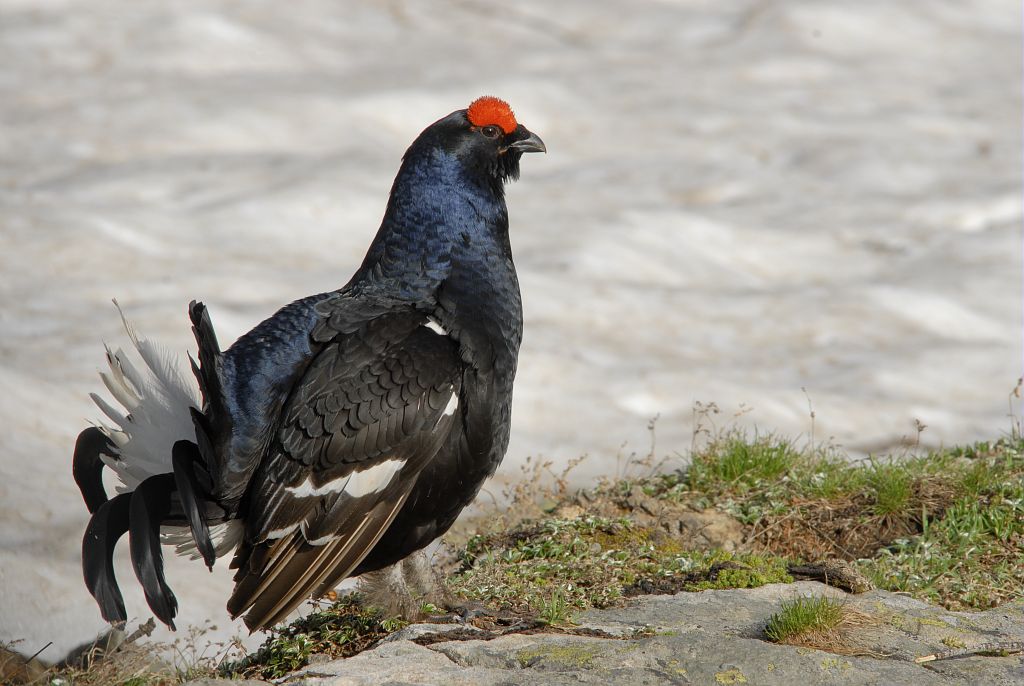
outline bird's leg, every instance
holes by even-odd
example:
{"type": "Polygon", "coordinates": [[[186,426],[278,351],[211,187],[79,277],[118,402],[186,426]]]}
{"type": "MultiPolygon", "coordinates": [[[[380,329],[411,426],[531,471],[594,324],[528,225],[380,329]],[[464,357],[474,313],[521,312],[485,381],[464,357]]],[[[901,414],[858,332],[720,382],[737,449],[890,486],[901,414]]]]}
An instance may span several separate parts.
{"type": "Polygon", "coordinates": [[[493,618],[497,617],[495,611],[482,604],[457,598],[450,592],[443,576],[431,563],[425,551],[420,550],[406,558],[400,563],[407,585],[418,598],[421,606],[427,603],[454,613],[459,621],[466,622],[480,617],[493,618]]]}
{"type": "Polygon", "coordinates": [[[439,607],[449,607],[454,600],[443,577],[433,566],[424,550],[419,550],[406,558],[399,563],[408,588],[419,598],[419,605],[429,604],[439,607]]]}
{"type": "Polygon", "coordinates": [[[432,567],[425,553],[421,549],[403,560],[387,568],[361,575],[359,589],[363,596],[367,605],[378,608],[387,616],[399,616],[409,621],[414,621],[422,618],[422,609],[425,604],[430,604],[440,607],[449,607],[451,598],[443,579],[432,567]]]}
{"type": "Polygon", "coordinates": [[[398,616],[411,622],[419,619],[421,605],[418,599],[413,596],[402,571],[402,563],[400,562],[383,569],[362,574],[359,578],[358,590],[362,595],[366,605],[377,608],[386,616],[391,617],[398,616]]]}

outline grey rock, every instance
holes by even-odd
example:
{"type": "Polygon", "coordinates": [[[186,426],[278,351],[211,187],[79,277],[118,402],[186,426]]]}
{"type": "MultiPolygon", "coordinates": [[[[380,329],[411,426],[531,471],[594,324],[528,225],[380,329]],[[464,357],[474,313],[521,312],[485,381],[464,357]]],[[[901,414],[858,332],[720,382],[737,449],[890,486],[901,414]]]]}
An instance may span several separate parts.
{"type": "Polygon", "coordinates": [[[486,632],[471,625],[459,624],[415,624],[406,627],[382,639],[382,642],[407,641],[412,641],[421,637],[433,634],[447,634],[457,632],[463,633],[468,632],[472,633],[485,634],[486,632]]]}
{"type": "Polygon", "coordinates": [[[411,640],[426,634],[465,629],[458,625],[413,625],[361,655],[311,666],[277,682],[313,686],[400,686],[438,684],[449,686],[493,686],[585,684],[748,684],[790,686],[909,684],[916,686],[1005,686],[1024,683],[1024,663],[1019,656],[997,657],[968,656],[919,664],[913,658],[948,649],[950,644],[977,646],[998,641],[1024,641],[1024,604],[1016,603],[983,613],[954,613],[899,595],[876,591],[852,597],[815,581],[748,589],[632,598],[624,607],[589,611],[576,618],[581,627],[608,630],[615,638],[555,634],[509,634],[490,640],[449,640],[422,647],[411,640]],[[839,597],[865,617],[864,625],[856,627],[857,655],[839,655],[819,650],[780,645],[763,640],[763,627],[782,602],[802,595],[839,597]]]}
{"type": "Polygon", "coordinates": [[[255,679],[233,680],[229,679],[209,678],[206,678],[188,682],[187,686],[270,686],[271,682],[255,679]]]}
{"type": "Polygon", "coordinates": [[[718,633],[730,633],[751,637],[760,637],[768,617],[778,610],[783,601],[807,595],[846,597],[844,592],[816,582],[798,582],[790,584],[774,584],[752,589],[740,589],[666,595],[638,596],[624,607],[588,611],[576,617],[575,621],[586,628],[599,628],[609,631],[613,628],[637,630],[646,628],[675,630],[695,629],[718,633]]]}

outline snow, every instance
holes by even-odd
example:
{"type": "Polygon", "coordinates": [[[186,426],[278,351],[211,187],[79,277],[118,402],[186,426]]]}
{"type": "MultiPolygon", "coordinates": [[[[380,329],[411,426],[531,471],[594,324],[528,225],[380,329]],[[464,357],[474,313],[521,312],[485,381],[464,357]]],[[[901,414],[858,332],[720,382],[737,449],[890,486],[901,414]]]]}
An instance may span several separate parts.
{"type": "MultiPolygon", "coordinates": [[[[77,431],[100,417],[86,394],[98,388],[104,341],[125,346],[111,298],[117,298],[142,334],[184,351],[192,344],[185,306],[193,297],[207,302],[224,345],[288,301],[344,283],[375,231],[402,151],[424,126],[486,92],[504,97],[551,151],[523,159],[523,178],[507,192],[526,317],[510,454],[490,491],[517,477],[526,455],[543,455],[559,464],[588,453],[575,478],[613,473],[624,454],[648,450],[648,421],[657,414],[657,450],[667,456],[690,445],[694,401],[717,402],[727,420],[796,437],[810,431],[809,400],[815,411],[815,432],[858,454],[894,448],[923,424],[926,446],[996,437],[1010,427],[1008,397],[1021,371],[1021,5],[1009,0],[939,0],[911,5],[874,0],[568,2],[337,2],[243,3],[222,0],[140,3],[124,0],[1,0],[0,10],[0,346],[0,640],[25,639],[21,649],[53,659],[104,627],[81,581],[78,546],[88,517],[70,477],[70,453],[77,431]]],[[[242,630],[223,615],[231,574],[175,559],[167,575],[181,602],[180,625],[216,622],[218,637],[242,630]]],[[[128,564],[118,558],[130,615],[149,616],[128,564]]]]}

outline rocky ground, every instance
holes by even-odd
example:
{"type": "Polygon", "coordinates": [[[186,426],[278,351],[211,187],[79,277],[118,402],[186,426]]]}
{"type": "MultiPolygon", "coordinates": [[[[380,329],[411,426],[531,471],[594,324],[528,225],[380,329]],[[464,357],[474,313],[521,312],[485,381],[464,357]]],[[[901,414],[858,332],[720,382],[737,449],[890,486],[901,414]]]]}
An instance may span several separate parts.
{"type": "Polygon", "coordinates": [[[1024,437],[1017,436],[900,459],[854,465],[830,448],[797,448],[782,438],[748,438],[731,431],[694,451],[686,471],[605,482],[589,490],[568,490],[564,476],[552,487],[538,486],[539,478],[525,478],[508,507],[496,507],[472,526],[449,536],[450,556],[434,556],[434,570],[443,576],[448,603],[462,608],[462,615],[444,611],[415,591],[400,603],[405,587],[363,578],[358,592],[305,606],[301,618],[268,632],[260,649],[248,653],[239,642],[218,645],[201,632],[169,647],[149,637],[154,621],[116,631],[48,668],[19,646],[0,646],[0,683],[72,686],[214,684],[213,675],[234,677],[222,683],[352,684],[787,684],[1024,684],[1024,601],[1019,591],[1024,583],[1024,437]]]}
{"type": "MultiPolygon", "coordinates": [[[[576,618],[578,635],[510,633],[498,636],[457,624],[414,624],[382,641],[377,647],[350,658],[314,663],[275,683],[333,686],[444,684],[451,686],[597,684],[712,684],[807,685],[825,684],[1010,685],[1024,682],[1024,660],[1016,654],[970,654],[971,649],[1024,642],[1024,603],[1015,603],[981,613],[950,612],[897,594],[877,591],[852,596],[820,583],[808,581],[749,589],[636,597],[620,608],[590,611],[576,618]],[[843,597],[847,608],[862,614],[862,622],[847,632],[838,653],[767,642],[763,629],[784,601],[805,595],[843,597]],[[915,659],[937,653],[943,658],[918,664],[915,659]],[[968,653],[944,657],[942,651],[968,653]]],[[[193,686],[271,683],[257,680],[243,682],[205,679],[189,683],[193,686]]]]}

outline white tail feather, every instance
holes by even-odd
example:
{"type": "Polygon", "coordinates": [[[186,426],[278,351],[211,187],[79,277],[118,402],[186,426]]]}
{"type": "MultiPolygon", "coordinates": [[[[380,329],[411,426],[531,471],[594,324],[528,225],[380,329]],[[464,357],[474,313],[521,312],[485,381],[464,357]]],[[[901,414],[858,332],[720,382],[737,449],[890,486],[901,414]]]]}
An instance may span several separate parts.
{"type": "MultiPolygon", "coordinates": [[[[139,404],[139,392],[136,386],[132,384],[126,379],[122,369],[116,358],[116,354],[111,351],[109,346],[105,346],[107,363],[111,374],[100,372],[101,379],[106,387],[115,398],[119,402],[130,411],[139,404]]],[[[118,353],[122,353],[119,348],[118,353]]]]}
{"type": "MultiPolygon", "coordinates": [[[[118,492],[132,491],[149,476],[172,472],[172,446],[179,440],[195,440],[195,432],[189,408],[201,406],[199,387],[193,376],[184,369],[185,355],[176,355],[156,343],[139,337],[121,312],[125,328],[142,363],[141,368],[133,364],[125,350],[107,348],[106,355],[109,371],[100,373],[102,381],[117,404],[123,407],[123,411],[97,394],[90,394],[94,402],[110,421],[99,427],[117,445],[117,457],[100,456],[115,473],[121,482],[117,487],[118,492]]],[[[218,556],[225,554],[237,546],[243,527],[239,521],[211,526],[210,531],[218,556]]],[[[198,557],[198,552],[188,527],[164,527],[162,531],[163,542],[177,547],[177,553],[198,557]]]]}
{"type": "Polygon", "coordinates": [[[127,415],[119,411],[111,405],[99,395],[95,393],[89,393],[90,397],[102,412],[111,420],[120,426],[125,426],[127,423],[127,415]]]}

